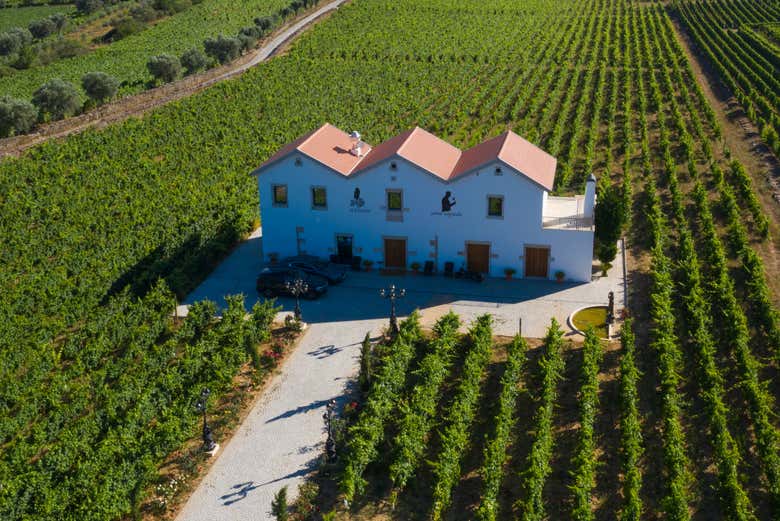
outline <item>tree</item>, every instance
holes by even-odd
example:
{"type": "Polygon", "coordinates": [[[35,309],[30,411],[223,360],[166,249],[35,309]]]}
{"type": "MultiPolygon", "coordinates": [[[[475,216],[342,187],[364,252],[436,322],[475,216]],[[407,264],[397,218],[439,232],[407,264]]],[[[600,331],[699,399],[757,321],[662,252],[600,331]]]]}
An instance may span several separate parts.
{"type": "Polygon", "coordinates": [[[28,132],[33,126],[37,118],[37,110],[30,102],[3,95],[0,99],[0,137],[4,137],[9,136],[12,132],[17,135],[28,132]]]}
{"type": "Polygon", "coordinates": [[[24,47],[29,45],[32,41],[32,35],[29,30],[17,27],[14,27],[0,34],[0,56],[8,56],[19,52],[24,47]]]}
{"type": "Polygon", "coordinates": [[[119,83],[117,79],[103,72],[92,72],[85,74],[82,78],[82,87],[89,98],[100,104],[114,97],[118,91],[119,83]]]}
{"type": "Polygon", "coordinates": [[[45,19],[35,20],[28,24],[28,29],[34,38],[42,39],[54,33],[57,29],[55,22],[49,18],[43,18],[45,19]]]}
{"type": "Polygon", "coordinates": [[[63,30],[67,23],[67,17],[62,13],[56,13],[49,16],[49,18],[53,23],[58,34],[63,30]]]}
{"type": "Polygon", "coordinates": [[[287,521],[289,517],[287,502],[287,486],[285,486],[275,495],[271,505],[272,513],[275,517],[277,521],[287,521]]]}
{"type": "Polygon", "coordinates": [[[360,370],[359,377],[359,383],[361,390],[365,392],[369,389],[373,369],[372,365],[373,352],[369,333],[366,334],[361,346],[360,370]]]}
{"type": "Polygon", "coordinates": [[[166,83],[174,81],[177,78],[181,71],[181,65],[179,61],[176,57],[169,54],[160,54],[162,55],[152,56],[147,63],[147,67],[149,71],[155,79],[160,80],[166,83]]]}
{"type": "Polygon", "coordinates": [[[91,13],[101,8],[104,4],[102,0],[76,0],[75,5],[77,10],[82,13],[91,13]]]}
{"type": "Polygon", "coordinates": [[[602,265],[604,275],[609,268],[617,253],[616,244],[621,234],[625,219],[625,210],[619,189],[614,186],[609,186],[601,191],[595,210],[595,248],[597,256],[602,265]]]}
{"type": "Polygon", "coordinates": [[[206,56],[203,52],[196,48],[191,48],[183,53],[180,59],[181,64],[186,71],[186,74],[189,75],[205,67],[208,61],[206,56]]]}
{"type": "Polygon", "coordinates": [[[205,53],[223,64],[231,61],[239,56],[242,46],[242,42],[237,38],[227,38],[220,34],[217,38],[209,38],[204,41],[205,53]]]}
{"type": "Polygon", "coordinates": [[[77,112],[80,106],[80,100],[79,95],[75,87],[70,83],[56,77],[42,85],[33,95],[32,103],[38,107],[39,113],[42,118],[48,115],[54,120],[63,118],[71,115],[77,112]]]}

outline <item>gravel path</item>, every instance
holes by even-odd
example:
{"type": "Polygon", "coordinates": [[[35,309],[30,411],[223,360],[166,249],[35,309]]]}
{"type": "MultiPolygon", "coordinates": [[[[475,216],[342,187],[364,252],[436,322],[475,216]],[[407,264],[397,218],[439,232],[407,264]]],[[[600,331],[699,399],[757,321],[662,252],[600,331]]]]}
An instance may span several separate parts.
{"type": "Polygon", "coordinates": [[[208,521],[271,520],[270,507],[274,494],[284,486],[288,486],[288,498],[296,497],[298,485],[314,470],[324,449],[325,434],[322,416],[328,400],[335,399],[339,402],[338,411],[349,398],[351,377],[357,374],[360,344],[366,333],[378,334],[385,321],[380,319],[314,323],[307,329],[297,347],[229,442],[221,448],[213,465],[177,517],[177,521],[208,521]]]}

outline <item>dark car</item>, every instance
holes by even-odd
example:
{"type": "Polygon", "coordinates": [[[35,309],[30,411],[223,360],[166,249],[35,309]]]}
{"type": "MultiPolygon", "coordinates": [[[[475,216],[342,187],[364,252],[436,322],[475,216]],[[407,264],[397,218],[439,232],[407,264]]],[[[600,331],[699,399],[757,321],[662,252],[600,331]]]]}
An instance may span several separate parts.
{"type": "Polygon", "coordinates": [[[307,273],[307,274],[324,278],[331,284],[336,284],[346,280],[346,270],[329,263],[322,261],[315,257],[311,256],[299,256],[297,257],[291,257],[283,260],[281,264],[284,266],[307,273]]]}
{"type": "Polygon", "coordinates": [[[281,267],[274,268],[266,268],[258,275],[256,286],[258,292],[268,298],[282,295],[289,296],[293,296],[290,287],[296,279],[302,279],[307,286],[307,289],[301,296],[308,299],[315,299],[327,292],[328,282],[325,278],[315,276],[289,268],[281,267]]]}

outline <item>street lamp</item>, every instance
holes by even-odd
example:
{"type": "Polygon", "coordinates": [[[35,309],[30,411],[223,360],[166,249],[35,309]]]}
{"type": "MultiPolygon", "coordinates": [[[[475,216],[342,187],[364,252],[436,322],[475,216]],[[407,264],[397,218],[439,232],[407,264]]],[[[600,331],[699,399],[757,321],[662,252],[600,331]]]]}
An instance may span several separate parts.
{"type": "Polygon", "coordinates": [[[200,399],[196,404],[196,408],[203,416],[203,427],[202,431],[203,447],[203,451],[210,452],[216,448],[216,444],[213,439],[211,429],[207,423],[206,415],[207,401],[211,391],[207,388],[203,388],[200,394],[200,399]]]}
{"type": "Polygon", "coordinates": [[[309,288],[307,283],[300,277],[296,277],[294,280],[285,282],[285,288],[295,297],[296,301],[294,312],[294,316],[297,321],[302,321],[302,316],[300,304],[300,296],[308,291],[309,288]]]}
{"type": "Polygon", "coordinates": [[[405,295],[405,289],[398,289],[392,284],[387,290],[383,288],[380,291],[380,296],[383,298],[389,299],[391,303],[390,327],[393,334],[397,334],[399,332],[396,314],[396,299],[403,298],[405,295]]]}
{"type": "Polygon", "coordinates": [[[323,420],[325,421],[327,430],[327,440],[325,445],[327,458],[329,462],[335,461],[337,455],[336,450],[335,441],[333,437],[333,432],[332,425],[333,415],[336,403],[335,400],[330,400],[326,407],[326,411],[323,415],[323,420]]]}

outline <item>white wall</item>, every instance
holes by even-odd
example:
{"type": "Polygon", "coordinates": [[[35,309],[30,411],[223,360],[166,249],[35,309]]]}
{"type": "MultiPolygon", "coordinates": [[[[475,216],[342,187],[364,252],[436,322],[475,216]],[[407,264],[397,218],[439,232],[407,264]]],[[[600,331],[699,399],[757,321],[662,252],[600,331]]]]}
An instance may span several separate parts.
{"type": "Polygon", "coordinates": [[[307,253],[324,257],[336,252],[336,234],[353,234],[353,254],[375,261],[377,267],[383,266],[383,236],[407,237],[407,264],[434,260],[439,271],[447,260],[454,262],[456,269],[465,264],[466,241],[489,242],[491,246],[490,272],[491,276],[503,276],[504,268],[513,266],[522,277],[524,244],[550,246],[550,278],[560,268],[569,280],[590,281],[593,232],[542,229],[543,190],[525,177],[498,163],[489,165],[476,172],[448,183],[399,158],[392,158],[354,176],[345,177],[300,154],[294,154],[265,169],[258,177],[263,231],[263,249],[266,255],[276,253],[282,257],[297,254],[296,227],[302,227],[303,249],[307,253]],[[403,189],[403,222],[388,222],[386,211],[386,191],[389,187],[403,189]],[[488,218],[487,213],[488,195],[504,195],[504,218],[488,218]],[[328,209],[316,210],[311,207],[311,186],[326,186],[328,209]],[[286,184],[288,188],[288,208],[272,206],[272,184],[286,184]],[[457,202],[449,213],[441,212],[441,200],[447,190],[457,202]],[[364,207],[355,209],[349,205],[356,187],[360,189],[364,207]],[[495,166],[501,166],[502,175],[494,175],[495,166]],[[438,258],[432,243],[438,239],[438,258]],[[391,170],[390,161],[395,161],[397,169],[391,170]],[[295,166],[295,158],[300,159],[301,165],[295,166]]]}

